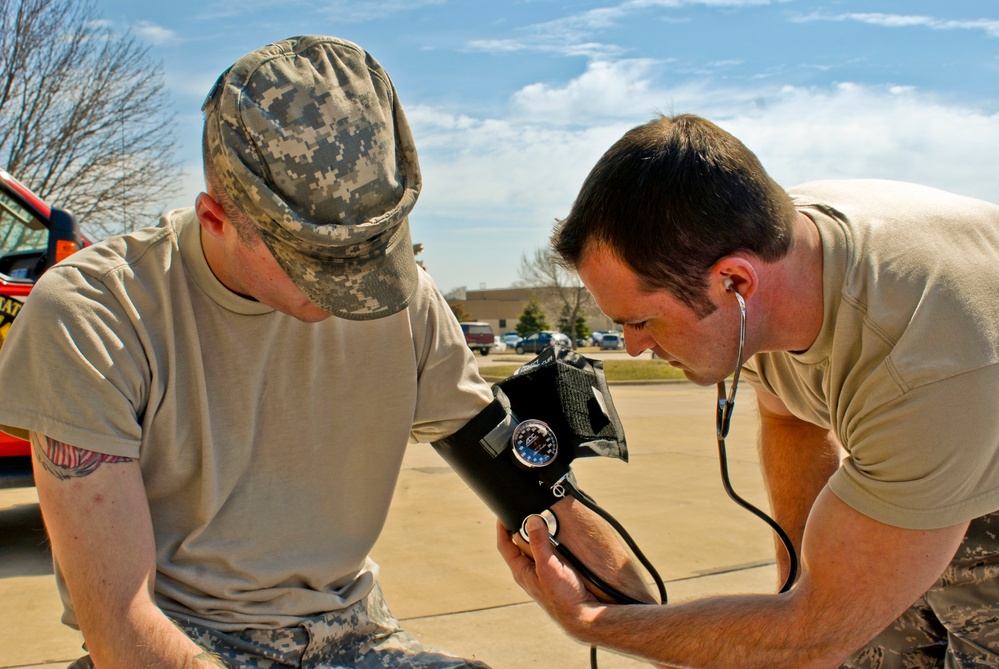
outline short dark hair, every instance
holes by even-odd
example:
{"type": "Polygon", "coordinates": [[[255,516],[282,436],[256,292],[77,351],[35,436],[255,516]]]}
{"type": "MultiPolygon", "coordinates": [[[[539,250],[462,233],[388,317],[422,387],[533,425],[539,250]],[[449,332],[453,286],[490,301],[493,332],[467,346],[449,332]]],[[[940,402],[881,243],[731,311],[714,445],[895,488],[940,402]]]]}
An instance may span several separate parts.
{"type": "Polygon", "coordinates": [[[778,260],[788,252],[796,212],[789,196],[765,171],[755,155],[737,139],[709,121],[691,114],[660,117],[629,131],[605,153],[588,175],[567,217],[557,224],[551,246],[564,265],[575,268],[591,245],[602,242],[639,276],[645,290],[668,290],[703,317],[715,309],[705,295],[707,273],[718,259],[736,252],[749,252],[768,262],[778,260]]]}

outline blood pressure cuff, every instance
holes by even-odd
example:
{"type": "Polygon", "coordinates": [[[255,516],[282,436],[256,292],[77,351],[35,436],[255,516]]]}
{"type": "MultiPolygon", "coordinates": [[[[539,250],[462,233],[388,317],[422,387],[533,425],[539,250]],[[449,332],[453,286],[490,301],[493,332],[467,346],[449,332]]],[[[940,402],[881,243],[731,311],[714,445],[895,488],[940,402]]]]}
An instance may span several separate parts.
{"type": "Polygon", "coordinates": [[[527,516],[540,513],[554,504],[564,493],[559,483],[571,473],[570,463],[577,457],[602,456],[627,460],[627,448],[623,428],[613,403],[601,363],[560,347],[551,347],[514,374],[493,386],[494,401],[453,435],[432,444],[437,451],[498,517],[506,529],[516,531],[527,516]],[[549,426],[557,437],[558,449],[554,460],[544,466],[526,466],[512,454],[512,439],[516,426],[525,420],[540,420],[549,426]]]}

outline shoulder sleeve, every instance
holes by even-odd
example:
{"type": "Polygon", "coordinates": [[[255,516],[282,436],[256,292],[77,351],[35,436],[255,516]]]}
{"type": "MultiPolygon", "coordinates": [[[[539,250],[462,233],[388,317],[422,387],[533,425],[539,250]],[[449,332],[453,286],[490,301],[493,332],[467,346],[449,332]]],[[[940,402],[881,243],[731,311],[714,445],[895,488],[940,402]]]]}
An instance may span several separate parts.
{"type": "Polygon", "coordinates": [[[844,423],[850,456],[829,482],[838,497],[857,510],[884,523],[912,529],[934,529],[958,523],[995,511],[999,506],[999,412],[988,409],[981,399],[994,396],[999,383],[999,365],[992,365],[913,389],[886,403],[851,411],[844,423]]]}
{"type": "Polygon", "coordinates": [[[427,274],[421,270],[421,284],[410,310],[418,363],[418,397],[411,438],[418,442],[428,443],[442,439],[457,431],[490,403],[493,399],[489,385],[482,380],[471,352],[466,344],[459,325],[446,301],[427,274]]]}
{"type": "Polygon", "coordinates": [[[0,356],[0,423],[10,432],[36,431],[81,448],[126,457],[138,457],[141,430],[137,417],[142,411],[149,385],[149,373],[141,343],[127,311],[103,282],[72,265],[51,268],[37,283],[11,327],[0,356]]]}

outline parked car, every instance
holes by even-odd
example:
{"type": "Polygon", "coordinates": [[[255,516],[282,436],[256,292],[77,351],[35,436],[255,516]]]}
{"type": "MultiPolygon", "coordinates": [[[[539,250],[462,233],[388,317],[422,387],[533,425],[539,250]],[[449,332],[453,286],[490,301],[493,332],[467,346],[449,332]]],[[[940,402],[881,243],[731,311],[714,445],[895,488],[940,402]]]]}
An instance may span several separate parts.
{"type": "Polygon", "coordinates": [[[463,331],[466,343],[470,349],[479,351],[481,355],[486,356],[494,346],[495,342],[495,335],[490,325],[484,322],[465,322],[460,324],[463,331]]]}
{"type": "MultiPolygon", "coordinates": [[[[51,266],[89,243],[81,234],[76,219],[66,211],[50,206],[5,171],[0,168],[0,346],[37,279],[51,266]]],[[[0,431],[0,488],[33,486],[29,443],[0,431]]],[[[54,396],[53,402],[67,399],[54,396]]]]}
{"type": "Polygon", "coordinates": [[[604,333],[600,340],[599,346],[600,350],[618,350],[624,347],[624,337],[616,333],[604,333]]]}
{"type": "Polygon", "coordinates": [[[503,334],[502,337],[503,342],[509,347],[515,347],[517,343],[521,340],[521,336],[515,331],[511,331],[503,334]]]}
{"type": "Polygon", "coordinates": [[[507,344],[503,341],[501,337],[497,335],[494,338],[493,350],[497,352],[501,352],[506,350],[508,348],[507,344]]]}
{"type": "Polygon", "coordinates": [[[539,353],[552,346],[557,344],[566,348],[571,348],[571,341],[568,336],[561,333],[550,331],[541,331],[532,334],[526,338],[519,341],[516,345],[515,349],[517,354],[530,353],[539,353]]]}

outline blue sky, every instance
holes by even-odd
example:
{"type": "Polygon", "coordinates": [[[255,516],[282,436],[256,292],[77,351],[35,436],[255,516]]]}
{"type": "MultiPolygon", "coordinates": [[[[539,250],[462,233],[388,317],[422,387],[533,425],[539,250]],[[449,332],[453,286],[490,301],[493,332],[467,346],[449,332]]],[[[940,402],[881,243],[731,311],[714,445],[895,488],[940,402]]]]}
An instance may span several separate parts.
{"type": "Polygon", "coordinates": [[[200,104],[217,75],[245,52],[285,37],[307,33],[335,35],[359,43],[384,65],[395,83],[414,130],[426,185],[411,219],[414,240],[426,245],[422,258],[441,289],[505,287],[516,281],[521,255],[545,244],[554,220],[566,214],[585,175],[599,157],[622,133],[662,112],[699,113],[731,131],[756,152],[773,177],[784,186],[821,178],[875,177],[916,181],[999,203],[999,3],[995,0],[906,1],[858,0],[511,0],[274,0],[137,2],[133,0],[96,0],[104,19],[118,30],[129,30],[150,45],[152,56],[162,64],[175,109],[185,177],[183,195],[163,207],[187,206],[200,189],[200,104]]]}

